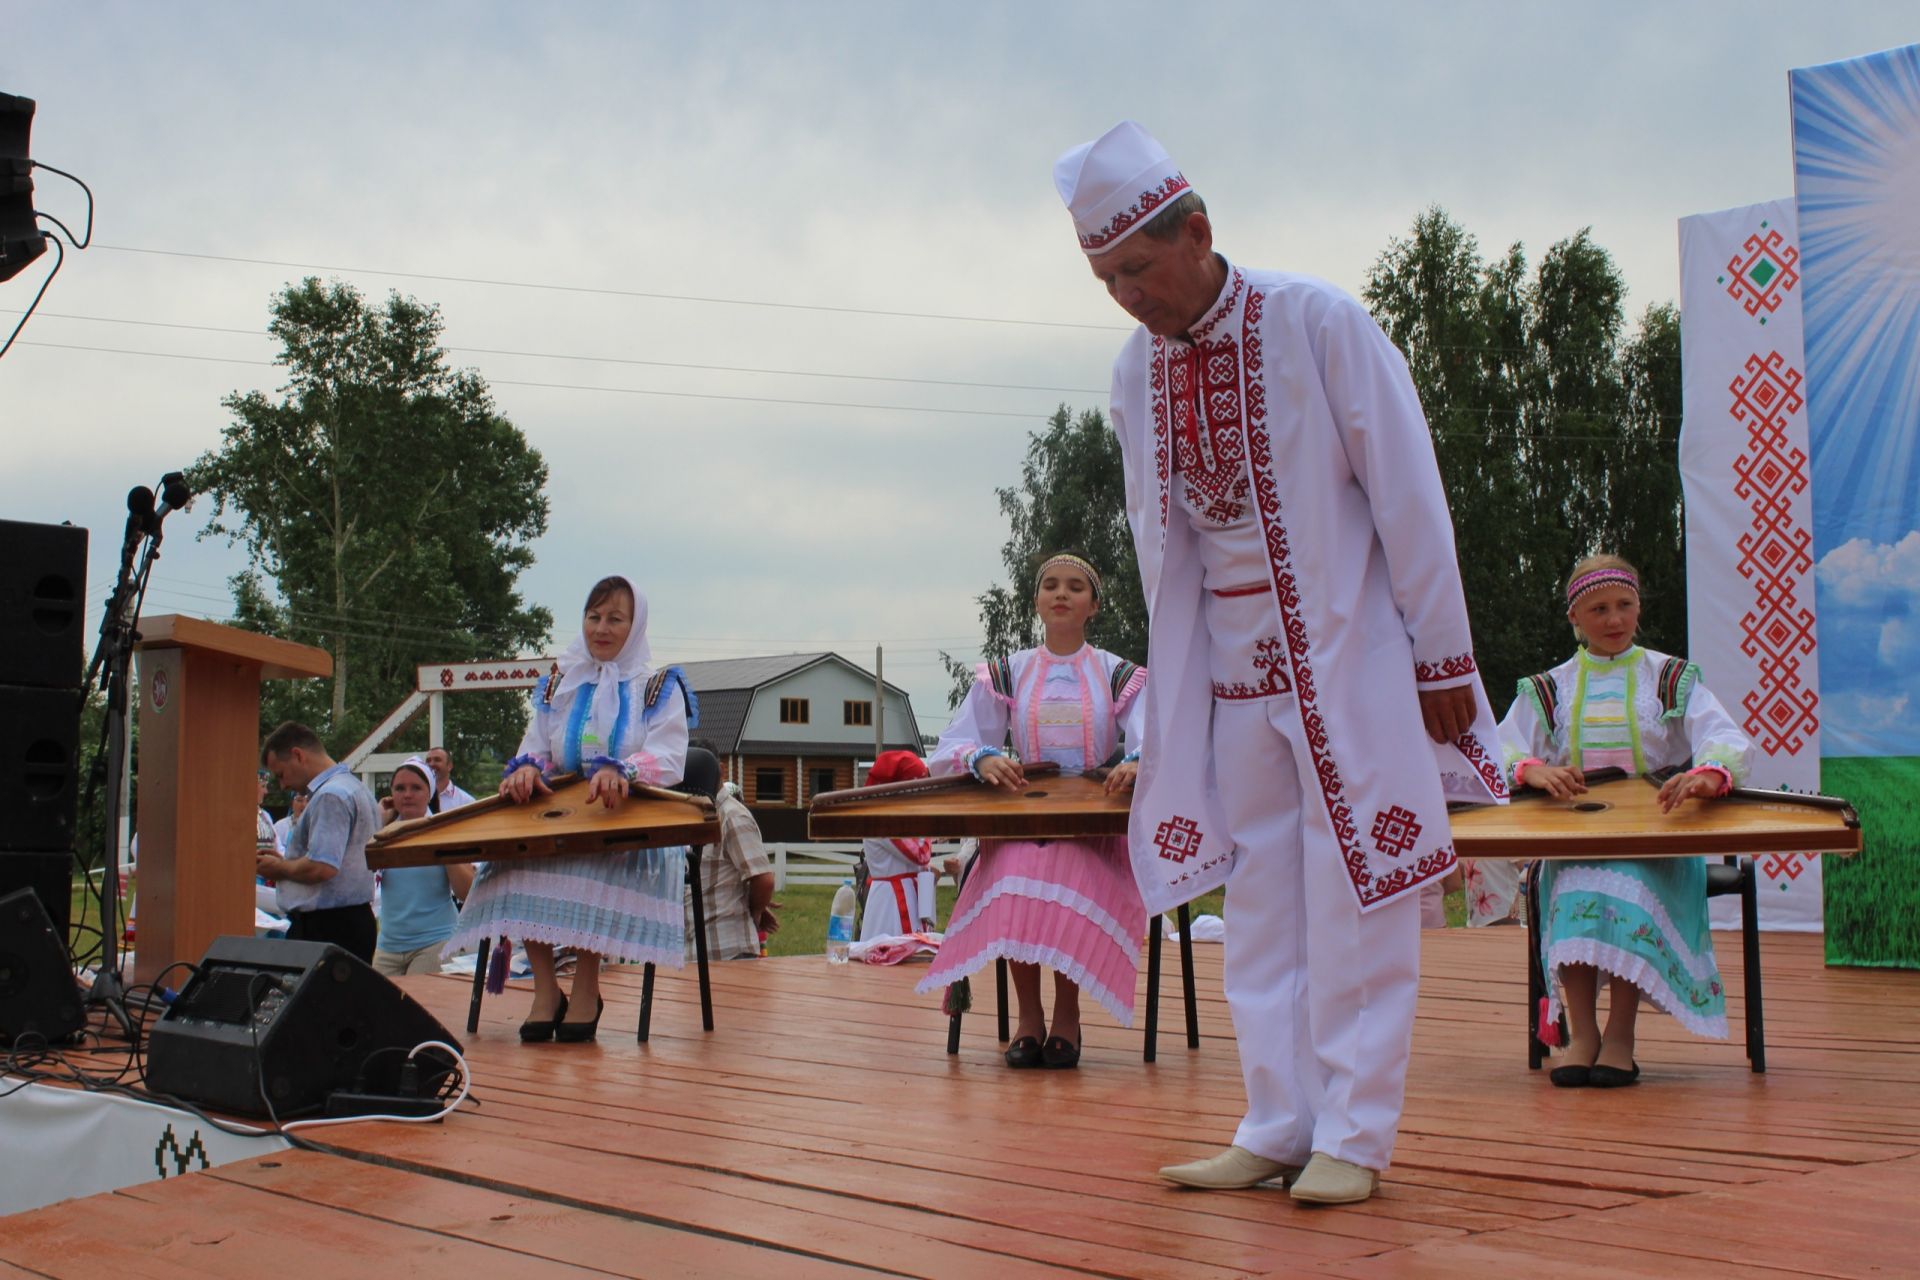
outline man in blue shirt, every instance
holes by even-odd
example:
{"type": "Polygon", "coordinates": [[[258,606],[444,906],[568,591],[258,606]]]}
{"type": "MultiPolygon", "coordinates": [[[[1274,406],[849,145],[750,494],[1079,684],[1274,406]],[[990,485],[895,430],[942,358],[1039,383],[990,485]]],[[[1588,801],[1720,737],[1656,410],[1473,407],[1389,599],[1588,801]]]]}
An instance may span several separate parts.
{"type": "Polygon", "coordinates": [[[257,853],[257,874],[277,883],[277,899],[290,922],[287,938],[335,943],[370,964],[378,930],[370,905],[374,881],[365,859],[366,844],[380,826],[375,799],[354,774],[331,758],[315,731],[300,723],[288,722],[273,731],[263,744],[261,761],[286,790],[304,789],[309,797],[304,812],[289,830],[285,855],[257,853]]]}

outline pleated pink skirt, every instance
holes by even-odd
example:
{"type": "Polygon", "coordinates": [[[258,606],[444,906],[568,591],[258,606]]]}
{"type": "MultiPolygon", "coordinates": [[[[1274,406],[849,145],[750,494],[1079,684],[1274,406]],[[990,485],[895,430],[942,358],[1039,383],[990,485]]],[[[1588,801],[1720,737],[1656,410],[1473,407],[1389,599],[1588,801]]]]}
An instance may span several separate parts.
{"type": "Polygon", "coordinates": [[[1145,936],[1146,912],[1131,871],[1124,839],[985,842],[956,903],[944,941],[928,975],[915,988],[922,993],[935,992],[999,959],[1043,965],[1064,975],[1112,1013],[1122,1026],[1131,1026],[1141,943],[1145,936]]]}

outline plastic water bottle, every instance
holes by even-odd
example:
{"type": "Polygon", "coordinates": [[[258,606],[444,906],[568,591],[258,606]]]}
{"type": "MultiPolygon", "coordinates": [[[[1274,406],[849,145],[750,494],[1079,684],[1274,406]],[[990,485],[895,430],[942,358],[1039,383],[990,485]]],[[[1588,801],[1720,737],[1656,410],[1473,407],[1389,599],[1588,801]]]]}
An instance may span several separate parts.
{"type": "Polygon", "coordinates": [[[826,957],[830,964],[840,965],[848,963],[854,935],[856,901],[852,880],[844,880],[834,896],[827,928],[826,957]]]}

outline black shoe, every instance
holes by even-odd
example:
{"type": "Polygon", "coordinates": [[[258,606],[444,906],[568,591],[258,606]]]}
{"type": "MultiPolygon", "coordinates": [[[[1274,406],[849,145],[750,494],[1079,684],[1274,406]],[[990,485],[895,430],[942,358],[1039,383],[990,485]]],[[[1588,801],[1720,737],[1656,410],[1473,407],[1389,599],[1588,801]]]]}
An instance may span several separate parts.
{"type": "Polygon", "coordinates": [[[1587,1086],[1591,1081],[1591,1075],[1594,1068],[1583,1065],[1566,1065],[1550,1069],[1549,1080],[1554,1086],[1566,1088],[1587,1086]]]}
{"type": "Polygon", "coordinates": [[[597,999],[595,1018],[588,1022],[573,1022],[559,1021],[555,1028],[554,1037],[557,1042],[572,1043],[582,1043],[596,1040],[597,1026],[604,1009],[604,999],[597,999]]]}
{"type": "Polygon", "coordinates": [[[1635,1061],[1630,1070],[1599,1064],[1592,1066],[1588,1082],[1591,1087],[1602,1088],[1618,1088],[1636,1085],[1640,1076],[1640,1069],[1635,1061]]]}
{"type": "Polygon", "coordinates": [[[1040,1039],[1030,1036],[1025,1036],[1014,1040],[1004,1054],[1006,1064],[1009,1068],[1020,1069],[1035,1068],[1043,1065],[1043,1052],[1040,1039]]]}
{"type": "Polygon", "coordinates": [[[1059,1036],[1050,1036],[1043,1047],[1043,1055],[1045,1066],[1051,1069],[1072,1069],[1077,1067],[1081,1054],[1081,1045],[1059,1036]]]}
{"type": "Polygon", "coordinates": [[[531,1020],[524,1021],[519,1027],[519,1037],[524,1042],[533,1043],[549,1041],[555,1038],[557,1024],[564,1016],[568,1006],[564,993],[560,998],[559,1005],[553,1018],[539,1021],[531,1020]]]}

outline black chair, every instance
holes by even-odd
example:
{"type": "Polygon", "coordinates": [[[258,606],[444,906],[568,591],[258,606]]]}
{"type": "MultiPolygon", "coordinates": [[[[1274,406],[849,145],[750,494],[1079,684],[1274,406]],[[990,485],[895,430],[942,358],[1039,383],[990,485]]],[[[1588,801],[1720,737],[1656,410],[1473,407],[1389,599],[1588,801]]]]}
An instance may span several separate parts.
{"type": "MultiPolygon", "coordinates": [[[[1763,1002],[1757,902],[1757,876],[1753,856],[1726,856],[1721,863],[1707,864],[1706,898],[1738,893],[1741,901],[1746,1053],[1752,1073],[1765,1073],[1763,1002]]],[[[1542,915],[1537,860],[1524,872],[1523,889],[1527,896],[1528,960],[1528,995],[1526,1028],[1529,1069],[1537,1070],[1548,1055],[1549,1047],[1538,1038],[1538,1021],[1547,990],[1547,978],[1540,957],[1540,923],[1542,915]]],[[[1558,1023],[1559,1040],[1563,1045],[1568,1038],[1564,1013],[1558,1023]]]]}
{"type": "MultiPolygon", "coordinates": [[[[700,867],[708,846],[689,849],[686,861],[686,879],[694,925],[694,940],[703,1029],[710,1033],[714,1027],[700,867]]],[[[718,759],[712,753],[700,748],[688,749],[683,781],[671,789],[714,798],[720,787],[721,773],[718,759]]],[[[467,1032],[477,1033],[490,951],[490,939],[481,939],[477,950],[475,976],[471,992],[467,1032]]],[[[644,963],[642,991],[636,1039],[643,1044],[649,1039],[655,976],[654,962],[644,963]]]]}
{"type": "MultiPolygon", "coordinates": [[[[1157,915],[1149,919],[1148,974],[1142,1061],[1152,1063],[1157,1058],[1158,1010],[1162,940],[1161,917],[1157,915]]],[[[1189,906],[1184,902],[1176,909],[1183,969],[1187,1048],[1196,1050],[1200,1044],[1189,906]]],[[[965,977],[949,986],[949,1006],[955,1009],[949,1019],[947,1054],[958,1055],[962,1020],[972,987],[965,977]]],[[[997,1037],[1003,1043],[1010,1041],[1009,988],[1008,962],[1003,958],[995,958],[995,979],[997,1003],[997,1037]]],[[[978,850],[962,867],[959,883],[962,887],[979,857],[978,850]]]]}

